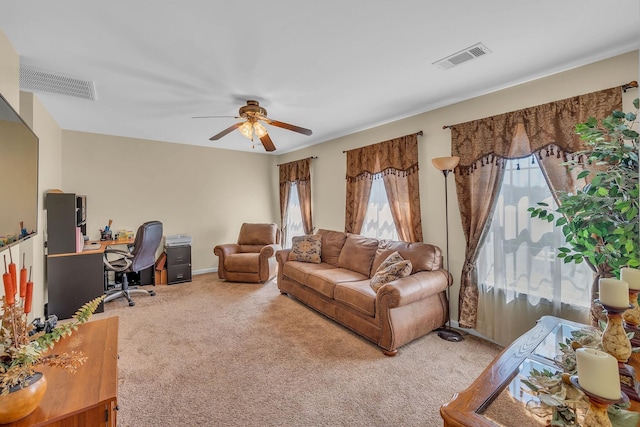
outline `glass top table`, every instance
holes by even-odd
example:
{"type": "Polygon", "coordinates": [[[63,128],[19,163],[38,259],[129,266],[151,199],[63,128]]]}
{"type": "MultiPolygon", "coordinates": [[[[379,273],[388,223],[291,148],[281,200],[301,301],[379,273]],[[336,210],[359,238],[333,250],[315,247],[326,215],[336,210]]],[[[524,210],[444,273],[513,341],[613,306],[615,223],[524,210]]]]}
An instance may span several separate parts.
{"type": "MultiPolygon", "coordinates": [[[[442,406],[440,412],[446,426],[544,426],[549,425],[549,419],[535,415],[525,407],[528,402],[539,402],[537,398],[522,381],[534,369],[541,371],[545,369],[555,373],[563,371],[556,359],[559,353],[559,343],[565,343],[574,331],[582,330],[586,325],[581,324],[550,316],[544,316],[538,322],[536,326],[505,348],[472,384],[465,390],[455,395],[449,402],[442,406]]],[[[636,372],[640,372],[640,356],[634,353],[629,363],[636,368],[636,372]]],[[[640,412],[640,402],[631,401],[631,410],[640,412]]]]}

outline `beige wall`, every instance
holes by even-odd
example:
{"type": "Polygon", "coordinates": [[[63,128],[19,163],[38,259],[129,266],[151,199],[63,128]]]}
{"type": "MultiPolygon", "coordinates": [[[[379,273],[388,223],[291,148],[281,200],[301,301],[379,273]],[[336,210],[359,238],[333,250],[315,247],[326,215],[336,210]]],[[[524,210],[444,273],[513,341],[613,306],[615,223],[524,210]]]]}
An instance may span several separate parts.
{"type": "Polygon", "coordinates": [[[39,196],[38,235],[27,242],[32,246],[31,251],[33,259],[34,289],[41,289],[41,293],[34,291],[34,299],[33,304],[35,317],[44,316],[44,304],[47,300],[47,287],[45,279],[45,257],[44,249],[46,222],[44,207],[45,195],[47,191],[61,186],[61,148],[62,144],[60,128],[40,102],[32,93],[20,92],[21,116],[39,138],[38,192],[39,196]]]}
{"type": "MultiPolygon", "coordinates": [[[[61,161],[60,163],[61,136],[59,127],[33,94],[19,92],[19,57],[4,34],[0,30],[0,92],[10,103],[32,129],[39,139],[38,192],[39,196],[38,234],[25,242],[11,248],[13,259],[22,268],[22,254],[26,255],[25,263],[27,267],[32,266],[32,280],[34,284],[34,292],[32,317],[42,317],[44,313],[44,304],[46,300],[46,289],[44,275],[45,258],[44,253],[44,228],[43,194],[47,189],[59,187],[61,183],[60,179],[61,161]]],[[[4,293],[2,288],[0,295],[4,293]]]]}
{"type": "Polygon", "coordinates": [[[11,44],[2,30],[0,28],[0,93],[13,107],[17,112],[19,109],[19,56],[11,44]]]}
{"type": "Polygon", "coordinates": [[[272,186],[272,174],[277,174],[273,156],[212,148],[70,131],[63,131],[62,186],[63,191],[87,195],[87,234],[92,239],[99,239],[99,229],[104,227],[109,219],[113,220],[112,230],[126,229],[135,231],[142,222],[156,219],[163,222],[165,235],[188,234],[192,236],[192,267],[195,272],[217,268],[217,258],[212,254],[215,244],[236,242],[242,222],[279,222],[276,208],[278,195],[277,187],[272,186]]]}
{"type": "MultiPolygon", "coordinates": [[[[451,125],[549,102],[624,84],[638,79],[638,51],[492,93],[351,135],[278,157],[278,162],[282,163],[312,156],[318,156],[312,163],[312,208],[315,227],[344,230],[345,182],[345,155],[343,151],[423,130],[424,134],[419,139],[420,193],[424,241],[445,248],[444,176],[432,166],[431,158],[450,155],[450,131],[442,129],[443,125],[451,125]]],[[[457,302],[459,287],[459,278],[464,259],[465,247],[453,177],[449,177],[450,268],[454,278],[454,285],[451,291],[452,307],[452,318],[457,319],[457,302]]],[[[638,96],[638,89],[632,89],[623,96],[626,108],[630,109],[632,99],[638,96]]]]}

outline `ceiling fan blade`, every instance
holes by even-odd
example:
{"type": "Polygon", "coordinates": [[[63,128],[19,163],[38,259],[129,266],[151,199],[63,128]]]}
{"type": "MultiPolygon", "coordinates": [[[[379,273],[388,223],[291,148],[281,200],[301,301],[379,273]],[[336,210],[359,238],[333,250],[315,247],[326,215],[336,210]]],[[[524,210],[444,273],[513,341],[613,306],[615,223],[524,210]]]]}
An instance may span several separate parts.
{"type": "Polygon", "coordinates": [[[236,129],[242,124],[240,123],[235,123],[235,124],[215,135],[208,139],[212,141],[220,139],[221,138],[230,133],[236,129]]]}
{"type": "Polygon", "coordinates": [[[270,119],[267,119],[267,123],[271,124],[271,125],[289,130],[303,134],[308,135],[312,135],[312,130],[293,125],[278,121],[270,119]]]}
{"type": "Polygon", "coordinates": [[[226,115],[222,116],[223,115],[217,115],[213,116],[196,116],[190,117],[194,119],[207,118],[239,118],[235,116],[230,116],[226,115]]]}
{"type": "Polygon", "coordinates": [[[260,138],[261,141],[264,147],[267,152],[275,151],[276,149],[275,145],[273,143],[268,134],[265,134],[264,136],[260,138]]]}

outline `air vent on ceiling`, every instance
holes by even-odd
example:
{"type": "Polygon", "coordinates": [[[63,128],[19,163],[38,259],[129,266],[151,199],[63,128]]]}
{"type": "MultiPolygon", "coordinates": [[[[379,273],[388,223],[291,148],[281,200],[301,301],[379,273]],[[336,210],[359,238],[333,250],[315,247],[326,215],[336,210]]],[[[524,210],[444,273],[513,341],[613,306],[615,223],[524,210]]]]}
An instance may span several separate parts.
{"type": "Polygon", "coordinates": [[[489,49],[481,43],[477,43],[477,44],[462,50],[458,52],[440,60],[433,63],[433,65],[436,65],[443,69],[449,69],[468,61],[492,52],[489,49]]]}
{"type": "Polygon", "coordinates": [[[76,97],[96,101],[96,94],[94,82],[39,69],[25,65],[21,65],[20,70],[19,83],[22,90],[47,92],[76,97]]]}

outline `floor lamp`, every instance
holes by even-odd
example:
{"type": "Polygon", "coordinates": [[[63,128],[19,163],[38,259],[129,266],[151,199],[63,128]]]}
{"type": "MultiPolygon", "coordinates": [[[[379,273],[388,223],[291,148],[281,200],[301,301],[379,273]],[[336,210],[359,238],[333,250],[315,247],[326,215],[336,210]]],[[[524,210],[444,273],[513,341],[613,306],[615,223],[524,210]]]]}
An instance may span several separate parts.
{"type": "MultiPolygon", "coordinates": [[[[448,202],[447,179],[449,172],[454,170],[457,165],[458,165],[460,158],[458,156],[434,158],[433,157],[432,162],[435,168],[443,172],[445,187],[445,201],[446,241],[446,269],[450,274],[449,265],[449,235],[448,212],[448,202]]],[[[438,328],[437,331],[439,337],[448,341],[457,342],[462,341],[463,337],[459,332],[452,329],[451,326],[451,316],[449,290],[449,285],[446,289],[447,300],[448,304],[448,319],[447,326],[438,328]]]]}

